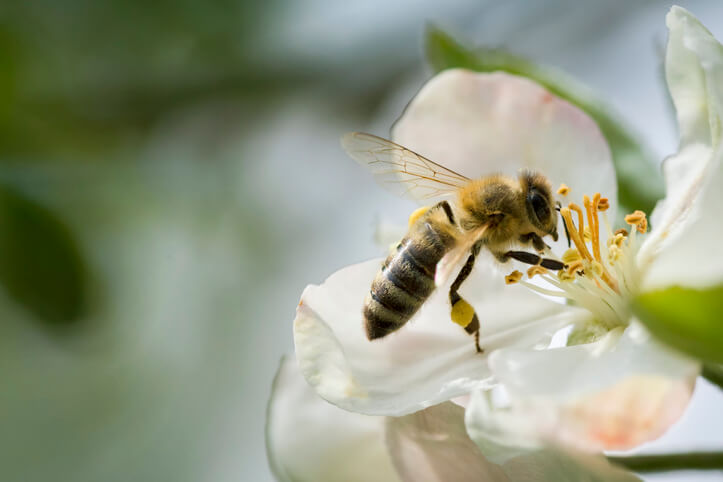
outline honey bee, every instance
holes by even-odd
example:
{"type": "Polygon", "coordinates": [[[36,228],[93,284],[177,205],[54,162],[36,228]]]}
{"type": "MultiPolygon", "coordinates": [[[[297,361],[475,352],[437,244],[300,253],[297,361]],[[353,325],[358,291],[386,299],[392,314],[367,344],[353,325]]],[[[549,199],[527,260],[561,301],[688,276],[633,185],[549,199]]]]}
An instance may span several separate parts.
{"type": "Polygon", "coordinates": [[[368,340],[380,338],[398,330],[410,320],[437,287],[445,283],[467,255],[466,261],[450,287],[451,318],[474,337],[477,352],[482,352],[479,342],[480,324],[474,309],[457,292],[470,274],[481,248],[488,249],[500,263],[512,259],[553,270],[565,268],[563,262],[526,251],[511,250],[516,245],[531,246],[541,255],[547,247],[542,238],[548,235],[557,240],[557,215],[550,182],[543,174],[523,170],[516,179],[501,175],[492,175],[476,179],[467,178],[391,141],[366,133],[352,132],[342,137],[342,146],[351,157],[370,170],[380,184],[406,197],[421,199],[449,196],[454,198],[441,201],[416,216],[412,214],[408,232],[385,261],[372,283],[363,306],[364,326],[368,340]]]}

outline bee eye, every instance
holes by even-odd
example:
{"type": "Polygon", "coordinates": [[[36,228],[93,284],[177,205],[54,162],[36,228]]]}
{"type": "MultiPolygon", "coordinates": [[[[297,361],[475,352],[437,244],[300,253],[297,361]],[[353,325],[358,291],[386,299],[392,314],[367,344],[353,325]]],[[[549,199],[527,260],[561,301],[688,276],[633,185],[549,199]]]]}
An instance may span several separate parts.
{"type": "Polygon", "coordinates": [[[532,208],[532,210],[539,223],[545,223],[549,219],[550,213],[550,209],[547,200],[544,196],[534,190],[528,193],[527,199],[528,203],[532,208]]]}

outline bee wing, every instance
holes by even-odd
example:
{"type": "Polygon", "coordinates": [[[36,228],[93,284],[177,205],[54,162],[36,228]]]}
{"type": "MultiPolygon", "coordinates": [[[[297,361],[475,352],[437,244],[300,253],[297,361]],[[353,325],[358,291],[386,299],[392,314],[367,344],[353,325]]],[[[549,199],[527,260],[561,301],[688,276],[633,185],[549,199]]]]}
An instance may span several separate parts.
{"type": "Polygon", "coordinates": [[[458,243],[456,247],[443,256],[441,260],[437,263],[435,274],[435,284],[438,288],[446,283],[455,270],[470,253],[474,245],[484,234],[487,228],[486,224],[466,236],[462,242],[458,243]]]}
{"type": "Polygon", "coordinates": [[[391,141],[370,134],[358,132],[351,132],[343,136],[341,142],[344,149],[356,161],[370,170],[379,184],[394,193],[413,200],[425,200],[445,196],[453,193],[468,183],[470,179],[438,164],[410,150],[391,141]]]}

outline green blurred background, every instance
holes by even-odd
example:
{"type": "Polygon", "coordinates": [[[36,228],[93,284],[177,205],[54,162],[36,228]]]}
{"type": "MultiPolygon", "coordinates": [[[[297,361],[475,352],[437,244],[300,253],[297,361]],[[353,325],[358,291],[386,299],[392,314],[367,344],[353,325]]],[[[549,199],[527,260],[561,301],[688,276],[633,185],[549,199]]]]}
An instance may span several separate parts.
{"type": "MultiPolygon", "coordinates": [[[[423,34],[428,21],[472,44],[499,46],[567,71],[597,89],[645,140],[658,159],[675,151],[677,138],[660,71],[668,2],[484,1],[418,2],[410,0],[346,3],[322,0],[247,2],[37,0],[4,2],[0,15],[0,481],[222,481],[271,480],[264,449],[264,411],[279,357],[293,351],[291,324],[298,297],[306,284],[320,282],[335,269],[379,254],[372,238],[377,222],[402,222],[412,206],[385,193],[340,150],[338,139],[347,130],[365,130],[383,135],[430,72],[424,61],[423,34]]],[[[718,396],[703,382],[688,416],[659,447],[713,444],[723,425],[703,431],[696,422],[715,412],[718,396]]],[[[723,38],[723,8],[715,0],[682,2],[723,38]]]]}

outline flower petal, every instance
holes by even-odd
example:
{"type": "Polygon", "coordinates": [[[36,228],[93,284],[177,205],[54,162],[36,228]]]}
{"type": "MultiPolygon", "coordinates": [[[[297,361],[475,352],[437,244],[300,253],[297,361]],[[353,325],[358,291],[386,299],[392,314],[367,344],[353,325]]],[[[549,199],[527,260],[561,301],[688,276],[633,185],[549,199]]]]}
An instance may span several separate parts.
{"type": "Polygon", "coordinates": [[[715,147],[719,143],[721,134],[721,116],[723,112],[723,48],[713,36],[690,12],[679,6],[673,6],[665,19],[669,30],[669,39],[666,54],[666,77],[669,90],[676,108],[682,145],[698,143],[715,147]]]}
{"type": "MultiPolygon", "coordinates": [[[[362,303],[383,260],[378,259],[345,268],[334,274],[320,286],[308,286],[302,296],[294,323],[294,335],[297,359],[305,378],[323,398],[347,410],[380,415],[403,415],[489,385],[491,380],[485,354],[475,353],[473,338],[451,322],[447,287],[441,287],[427,300],[417,314],[397,332],[371,342],[366,338],[362,318],[362,303]]],[[[544,347],[557,329],[576,320],[585,312],[544,299],[521,286],[505,286],[502,276],[482,255],[475,270],[460,292],[475,308],[481,323],[481,344],[487,354],[502,346],[531,347],[540,344],[544,347]]]]}
{"type": "Polygon", "coordinates": [[[453,481],[472,481],[509,482],[510,478],[504,472],[501,467],[488,461],[482,454],[476,444],[470,439],[465,430],[464,419],[464,409],[450,402],[448,402],[402,417],[388,417],[387,422],[387,441],[393,462],[403,480],[408,481],[438,482],[453,481]]]}
{"type": "Polygon", "coordinates": [[[509,407],[504,410],[490,409],[488,400],[477,396],[472,398],[468,414],[468,428],[471,433],[485,429],[505,444],[521,440],[532,446],[553,441],[589,451],[627,449],[658,437],[681,415],[689,400],[699,368],[698,364],[656,344],[645,330],[635,322],[623,334],[613,331],[598,342],[542,351],[500,350],[490,356],[490,368],[505,388],[509,397],[509,407]]]}
{"type": "Polygon", "coordinates": [[[692,260],[688,256],[705,256],[705,243],[714,241],[708,236],[717,233],[717,210],[721,203],[717,196],[722,156],[720,141],[723,110],[723,47],[689,12],[679,7],[673,7],[667,17],[670,34],[666,59],[666,72],[669,89],[676,107],[681,135],[681,151],[664,161],[663,168],[666,181],[666,198],[658,203],[651,219],[653,230],[640,251],[639,262],[643,270],[652,265],[657,255],[676,242],[679,246],[655,273],[649,273],[645,284],[647,289],[662,287],[675,282],[678,275],[686,277],[686,286],[698,286],[711,284],[711,274],[717,274],[719,281],[721,271],[719,263],[710,263],[710,255],[701,264],[692,260]]]}
{"type": "Polygon", "coordinates": [[[616,203],[616,179],[608,145],[595,122],[580,109],[550,93],[541,86],[528,79],[500,72],[488,74],[457,69],[442,72],[430,80],[411,102],[393,129],[393,140],[439,163],[469,177],[478,177],[501,172],[515,177],[521,168],[529,168],[541,171],[549,177],[555,190],[562,182],[571,187],[574,199],[599,192],[608,197],[615,213],[616,203]]]}
{"type": "MultiPolygon", "coordinates": [[[[670,212],[668,218],[651,234],[651,238],[641,249],[639,263],[645,274],[642,284],[644,292],[675,285],[691,288],[704,288],[723,283],[723,256],[719,255],[720,241],[723,237],[723,225],[720,221],[720,211],[723,204],[723,145],[711,161],[700,170],[696,181],[685,194],[686,198],[678,203],[677,210],[670,212]]],[[[678,156],[689,155],[694,146],[683,150],[678,156]]],[[[676,202],[667,197],[666,202],[676,202]]]]}
{"type": "Polygon", "coordinates": [[[310,481],[319,482],[376,480],[381,481],[399,481],[386,448],[384,437],[384,419],[346,412],[319,398],[303,379],[293,359],[283,359],[275,379],[267,414],[266,438],[269,461],[275,476],[281,481],[310,481]]]}
{"type": "Polygon", "coordinates": [[[592,455],[552,449],[529,452],[522,452],[516,448],[485,443],[477,446],[464,430],[464,409],[451,403],[444,403],[404,417],[387,419],[387,441],[394,464],[403,480],[428,482],[445,481],[540,481],[545,480],[565,482],[592,481],[634,481],[639,480],[635,475],[613,466],[602,455],[592,455]],[[505,452],[504,463],[493,463],[488,456],[489,451],[505,452]]]}

